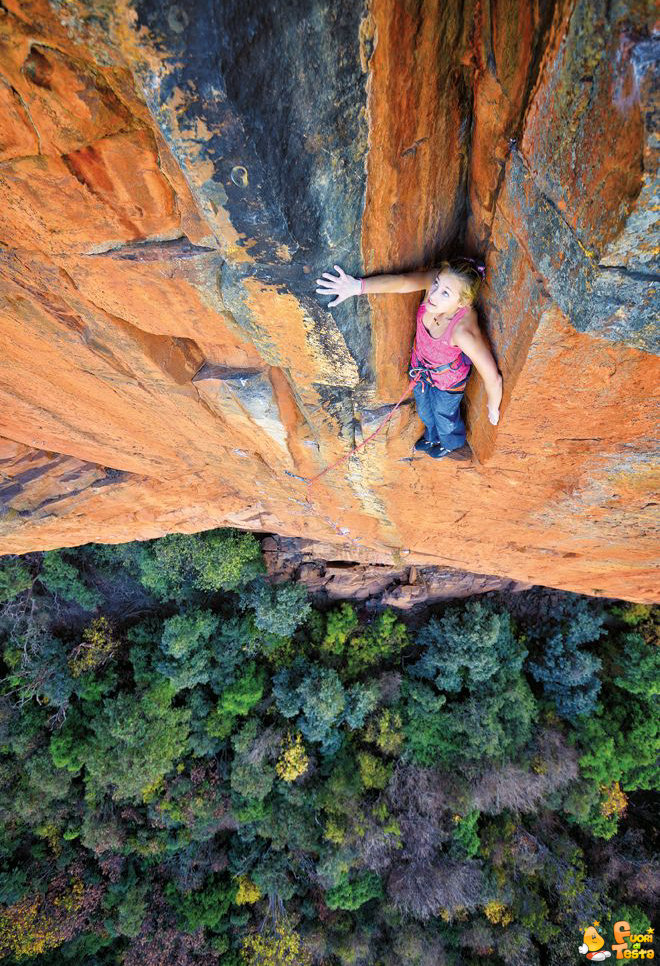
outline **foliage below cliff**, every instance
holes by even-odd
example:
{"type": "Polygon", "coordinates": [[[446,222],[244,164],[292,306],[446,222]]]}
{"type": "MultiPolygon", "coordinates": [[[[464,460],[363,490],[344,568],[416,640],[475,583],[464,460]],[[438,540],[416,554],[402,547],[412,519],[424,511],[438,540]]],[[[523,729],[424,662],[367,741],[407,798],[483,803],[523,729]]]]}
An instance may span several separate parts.
{"type": "Polygon", "coordinates": [[[609,605],[567,594],[553,596],[552,612],[515,618],[496,597],[443,606],[423,626],[406,626],[389,610],[367,621],[349,604],[323,612],[311,608],[300,584],[267,585],[258,543],[250,534],[217,531],[112,547],[96,545],[0,561],[4,678],[0,712],[0,815],[0,951],[9,962],[141,966],[274,964],[475,965],[482,961],[517,966],[573,961],[586,924],[628,918],[635,934],[645,930],[660,878],[645,845],[657,742],[652,703],[658,691],[657,610],[642,605],[609,605]]]}

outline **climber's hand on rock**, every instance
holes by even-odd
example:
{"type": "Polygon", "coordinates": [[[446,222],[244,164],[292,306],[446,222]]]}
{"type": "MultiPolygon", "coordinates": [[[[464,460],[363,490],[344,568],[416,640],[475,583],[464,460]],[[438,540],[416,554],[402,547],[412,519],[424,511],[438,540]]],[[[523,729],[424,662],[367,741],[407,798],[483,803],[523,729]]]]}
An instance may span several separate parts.
{"type": "Polygon", "coordinates": [[[488,416],[489,422],[493,425],[498,425],[499,419],[499,407],[492,407],[488,406],[488,416]]]}
{"type": "Polygon", "coordinates": [[[348,298],[355,295],[359,295],[361,291],[361,281],[345,273],[340,266],[336,265],[334,267],[338,274],[337,278],[329,272],[323,273],[323,277],[316,280],[317,284],[322,287],[317,288],[316,293],[324,295],[336,295],[335,300],[328,303],[328,308],[337,305],[348,298]]]}

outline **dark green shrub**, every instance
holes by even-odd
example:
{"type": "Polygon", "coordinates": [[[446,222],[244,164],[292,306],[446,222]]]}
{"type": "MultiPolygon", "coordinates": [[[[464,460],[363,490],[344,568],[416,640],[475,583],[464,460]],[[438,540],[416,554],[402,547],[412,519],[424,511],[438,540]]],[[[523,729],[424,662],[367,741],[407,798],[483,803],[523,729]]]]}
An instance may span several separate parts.
{"type": "Polygon", "coordinates": [[[305,621],[311,609],[305,585],[292,583],[272,586],[263,581],[257,581],[241,597],[242,605],[253,610],[255,626],[263,631],[283,637],[289,637],[305,621]]]}
{"type": "Polygon", "coordinates": [[[464,689],[479,690],[497,674],[501,678],[506,671],[513,677],[520,672],[526,653],[514,635],[509,614],[496,611],[489,605],[469,600],[465,605],[448,607],[440,618],[432,618],[417,634],[416,641],[423,649],[422,656],[410,671],[413,675],[433,680],[440,691],[457,692],[464,689]]]}
{"type": "Polygon", "coordinates": [[[374,873],[368,872],[350,879],[347,874],[338,885],[328,890],[325,895],[326,905],[331,909],[343,909],[349,911],[353,911],[359,908],[367,902],[375,898],[382,899],[384,895],[382,884],[379,876],[374,873]]]}
{"type": "Polygon", "coordinates": [[[10,600],[32,586],[32,578],[29,570],[24,564],[17,560],[10,558],[0,558],[0,603],[10,600]]]}
{"type": "Polygon", "coordinates": [[[90,611],[98,607],[102,600],[101,594],[97,591],[88,587],[83,581],[77,568],[64,558],[61,551],[50,551],[44,554],[38,580],[51,594],[76,603],[84,609],[90,611]]]}

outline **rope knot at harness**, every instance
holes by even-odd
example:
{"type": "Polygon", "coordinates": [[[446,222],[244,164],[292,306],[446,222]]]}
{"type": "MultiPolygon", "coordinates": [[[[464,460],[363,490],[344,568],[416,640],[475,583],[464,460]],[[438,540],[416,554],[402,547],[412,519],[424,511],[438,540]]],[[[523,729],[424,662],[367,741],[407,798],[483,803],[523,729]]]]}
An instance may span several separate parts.
{"type": "Polygon", "coordinates": [[[434,386],[433,375],[438,375],[446,371],[454,371],[459,369],[465,354],[461,352],[461,361],[457,367],[452,362],[435,366],[420,364],[409,369],[409,375],[412,381],[409,389],[411,390],[417,382],[422,381],[422,392],[424,392],[425,385],[434,386]]]}

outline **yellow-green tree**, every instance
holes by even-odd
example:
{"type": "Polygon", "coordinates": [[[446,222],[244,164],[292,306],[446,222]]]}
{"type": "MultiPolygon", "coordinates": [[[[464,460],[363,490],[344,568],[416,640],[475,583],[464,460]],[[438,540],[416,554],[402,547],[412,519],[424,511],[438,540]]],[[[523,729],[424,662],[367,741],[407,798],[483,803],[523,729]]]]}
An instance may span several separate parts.
{"type": "Polygon", "coordinates": [[[248,966],[311,966],[311,956],[304,946],[302,939],[287,920],[280,920],[271,931],[260,933],[246,937],[243,942],[241,952],[244,963],[248,966]]]}
{"type": "Polygon", "coordinates": [[[289,734],[284,741],[281,753],[276,765],[276,770],[278,777],[287,782],[292,782],[305,773],[309,766],[309,759],[302,740],[302,736],[299,732],[295,737],[289,734]]]}

